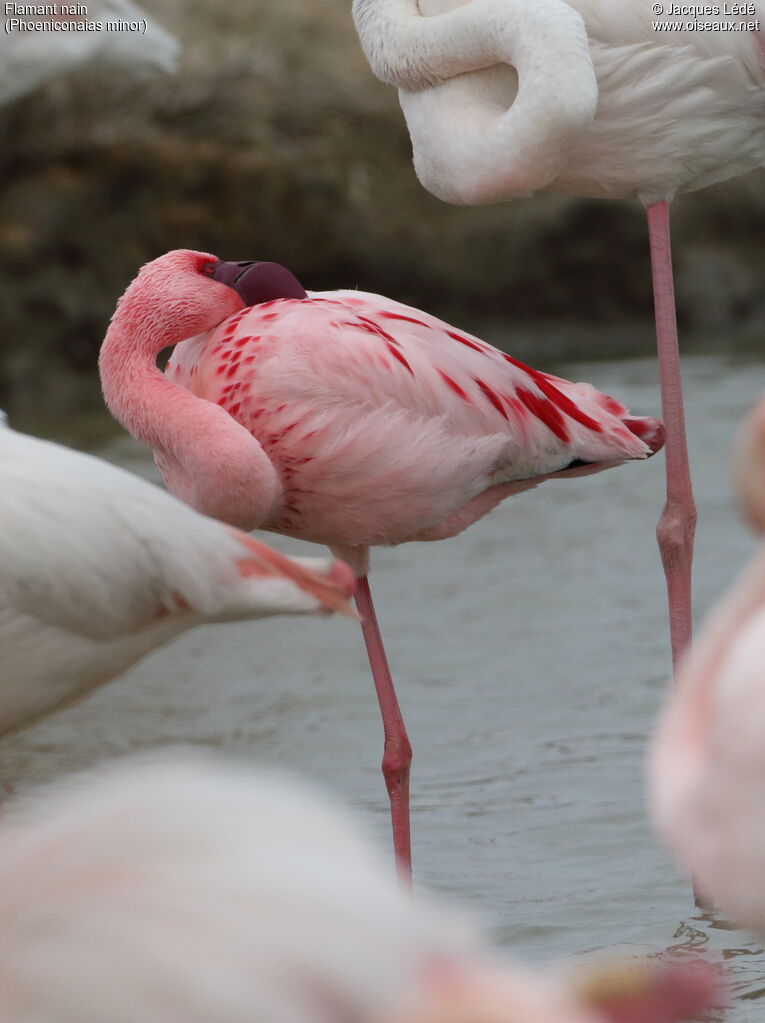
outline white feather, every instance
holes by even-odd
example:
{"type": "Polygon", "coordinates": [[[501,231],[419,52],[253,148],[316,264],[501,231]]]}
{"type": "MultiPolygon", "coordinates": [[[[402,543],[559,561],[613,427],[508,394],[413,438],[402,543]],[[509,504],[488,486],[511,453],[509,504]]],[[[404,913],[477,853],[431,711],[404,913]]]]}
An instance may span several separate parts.
{"type": "Polygon", "coordinates": [[[459,954],[467,943],[460,925],[423,905],[415,906],[397,884],[393,870],[343,811],[309,788],[203,757],[177,759],[164,755],[158,760],[102,767],[97,778],[75,778],[10,810],[0,833],[0,1020],[21,1023],[324,1023],[375,1018],[412,994],[430,961],[459,954]]]}
{"type": "MultiPolygon", "coordinates": [[[[374,71],[389,81],[393,65],[402,71],[395,78],[413,144],[415,168],[424,186],[445,201],[466,204],[495,202],[542,188],[570,194],[618,198],[638,197],[649,204],[744,173],[765,164],[765,50],[752,31],[689,31],[687,22],[749,23],[734,16],[695,17],[653,16],[646,0],[574,0],[557,6],[581,14],[589,42],[589,59],[597,86],[597,112],[586,123],[567,112],[571,99],[585,91],[587,80],[580,57],[553,43],[537,24],[537,4],[522,0],[498,0],[505,20],[487,0],[421,0],[417,17],[415,0],[355,0],[357,27],[374,71]],[[517,57],[488,59],[478,68],[473,55],[476,39],[499,37],[502,26],[517,33],[517,57]],[[685,23],[684,31],[658,31],[656,21],[685,23]],[[411,19],[417,24],[417,40],[412,40],[411,19]],[[512,28],[523,23],[523,36],[512,28]]],[[[578,31],[557,14],[562,39],[578,40],[578,31]]]]}
{"type": "MultiPolygon", "coordinates": [[[[96,458],[18,433],[4,426],[0,431],[0,636],[0,732],[16,727],[112,678],[153,649],[202,621],[223,621],[321,610],[317,596],[280,575],[242,577],[238,563],[254,555],[232,529],[197,513],[158,488],[96,458]]],[[[326,571],[330,560],[315,562],[326,571]]]]}

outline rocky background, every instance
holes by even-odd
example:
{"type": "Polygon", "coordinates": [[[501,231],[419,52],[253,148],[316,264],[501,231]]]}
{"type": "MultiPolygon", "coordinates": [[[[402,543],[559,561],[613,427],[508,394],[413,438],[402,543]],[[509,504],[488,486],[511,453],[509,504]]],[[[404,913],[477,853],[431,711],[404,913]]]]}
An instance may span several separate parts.
{"type": "MultiPolygon", "coordinates": [[[[358,47],[347,0],[146,0],[144,6],[182,41],[179,72],[136,82],[108,69],[59,79],[0,109],[0,310],[0,406],[23,418],[46,411],[59,415],[100,405],[95,359],[114,303],[141,263],[172,247],[198,247],[230,259],[257,258],[284,262],[310,289],[357,286],[421,305],[547,366],[559,358],[649,353],[652,349],[650,274],[643,212],[637,204],[538,197],[489,209],[446,207],[421,189],[411,167],[408,139],[394,92],[373,79],[358,47]]],[[[679,199],[673,212],[680,315],[685,347],[761,346],[765,335],[765,173],[679,199]]]]}

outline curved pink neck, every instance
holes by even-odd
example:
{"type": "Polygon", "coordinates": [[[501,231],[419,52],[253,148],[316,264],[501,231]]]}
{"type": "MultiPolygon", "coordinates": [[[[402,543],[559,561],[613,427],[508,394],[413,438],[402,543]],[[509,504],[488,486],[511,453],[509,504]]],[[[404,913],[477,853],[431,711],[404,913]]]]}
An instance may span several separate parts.
{"type": "Polygon", "coordinates": [[[112,414],[134,436],[155,450],[178,452],[188,445],[190,436],[198,431],[200,422],[208,418],[209,414],[205,406],[214,409],[212,405],[169,381],[157,367],[151,350],[161,351],[162,345],[148,346],[141,344],[136,334],[113,322],[108,331],[99,356],[99,368],[105,401],[112,414]]]}
{"type": "Polygon", "coordinates": [[[171,382],[155,365],[156,352],[182,339],[167,339],[167,345],[151,340],[148,330],[140,325],[133,326],[118,312],[110,326],[101,350],[99,364],[104,398],[113,415],[131,434],[154,449],[157,464],[169,490],[202,513],[247,530],[265,525],[275,512],[281,493],[281,484],[273,467],[258,442],[220,407],[171,382]]]}

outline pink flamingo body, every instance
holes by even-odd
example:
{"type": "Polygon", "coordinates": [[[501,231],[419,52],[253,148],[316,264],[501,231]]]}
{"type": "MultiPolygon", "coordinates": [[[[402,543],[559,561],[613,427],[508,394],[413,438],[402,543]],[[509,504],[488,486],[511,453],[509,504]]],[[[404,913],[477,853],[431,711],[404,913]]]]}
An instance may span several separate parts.
{"type": "MultiPolygon", "coordinates": [[[[734,919],[765,935],[765,829],[763,817],[765,786],[765,550],[762,546],[735,586],[716,609],[684,661],[655,733],[649,768],[654,823],[683,866],[691,872],[702,894],[734,919]]],[[[765,402],[761,404],[752,417],[739,454],[739,491],[748,517],[757,530],[765,532],[765,402]]]]}
{"type": "Polygon", "coordinates": [[[170,489],[197,508],[246,529],[260,527],[327,544],[349,561],[360,579],[356,594],[385,728],[384,774],[391,794],[396,852],[404,866],[409,864],[408,779],[411,751],[385,657],[366,578],[369,546],[452,537],[510,494],[533,487],[549,476],[596,471],[631,458],[645,458],[663,444],[663,426],[653,419],[630,418],[622,404],[584,384],[573,384],[530,369],[483,342],[413,308],[360,292],[333,292],[271,301],[245,308],[234,289],[204,275],[229,273],[232,266],[204,254],[178,251],[147,264],[122,298],[101,351],[101,372],[107,404],[128,429],[154,447],[157,463],[170,489]],[[163,377],[154,363],[157,351],[169,344],[177,345],[163,377]],[[179,308],[182,299],[196,308],[193,321],[179,308]],[[179,322],[172,328],[166,309],[174,310],[179,322]]]}
{"type": "Polygon", "coordinates": [[[647,208],[664,421],[667,429],[667,503],[657,529],[667,581],[673,658],[675,664],[691,636],[691,567],[696,518],[688,463],[677,337],[668,204],[678,192],[698,189],[765,165],[765,34],[757,18],[744,12],[668,14],[640,0],[354,0],[354,15],[364,50],[377,76],[397,86],[412,141],[415,169],[424,187],[446,201],[465,205],[497,202],[542,189],[584,196],[639,199],[647,208]],[[713,30],[697,30],[700,22],[716,23],[713,30]],[[657,29],[656,23],[670,24],[670,30],[657,29]]]}
{"type": "MultiPolygon", "coordinates": [[[[529,369],[488,344],[421,311],[379,296],[353,291],[312,293],[308,300],[278,299],[237,312],[209,333],[177,345],[165,371],[170,380],[220,406],[260,441],[283,486],[269,515],[256,525],[344,550],[453,536],[484,514],[510,491],[527,488],[578,460],[595,463],[643,457],[648,450],[640,434],[655,435],[655,424],[628,419],[625,407],[587,385],[575,384],[529,369]]],[[[363,550],[351,560],[363,566],[363,550]]],[[[179,485],[169,469],[170,488],[179,485]]]]}
{"type": "Polygon", "coordinates": [[[765,737],[764,665],[765,661],[765,552],[761,551],[731,593],[722,602],[681,666],[674,693],[664,712],[654,742],[651,766],[653,815],[657,827],[685,869],[691,873],[702,896],[741,923],[765,934],[765,901],[762,880],[765,869],[765,837],[762,810],[765,787],[762,750],[765,737]]]}

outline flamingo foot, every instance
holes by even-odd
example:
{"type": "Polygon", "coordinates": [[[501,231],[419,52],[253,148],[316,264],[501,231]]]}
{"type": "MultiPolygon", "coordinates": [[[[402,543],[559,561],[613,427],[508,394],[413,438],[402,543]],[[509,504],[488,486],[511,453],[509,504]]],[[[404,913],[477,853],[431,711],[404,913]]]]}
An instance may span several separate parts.
{"type": "Polygon", "coordinates": [[[382,716],[384,733],[384,749],[382,769],[390,801],[394,850],[400,875],[405,882],[411,883],[411,848],[409,802],[409,782],[412,751],[387,661],[373,605],[367,576],[358,579],[355,596],[356,604],[362,619],[362,629],[382,716]]]}

